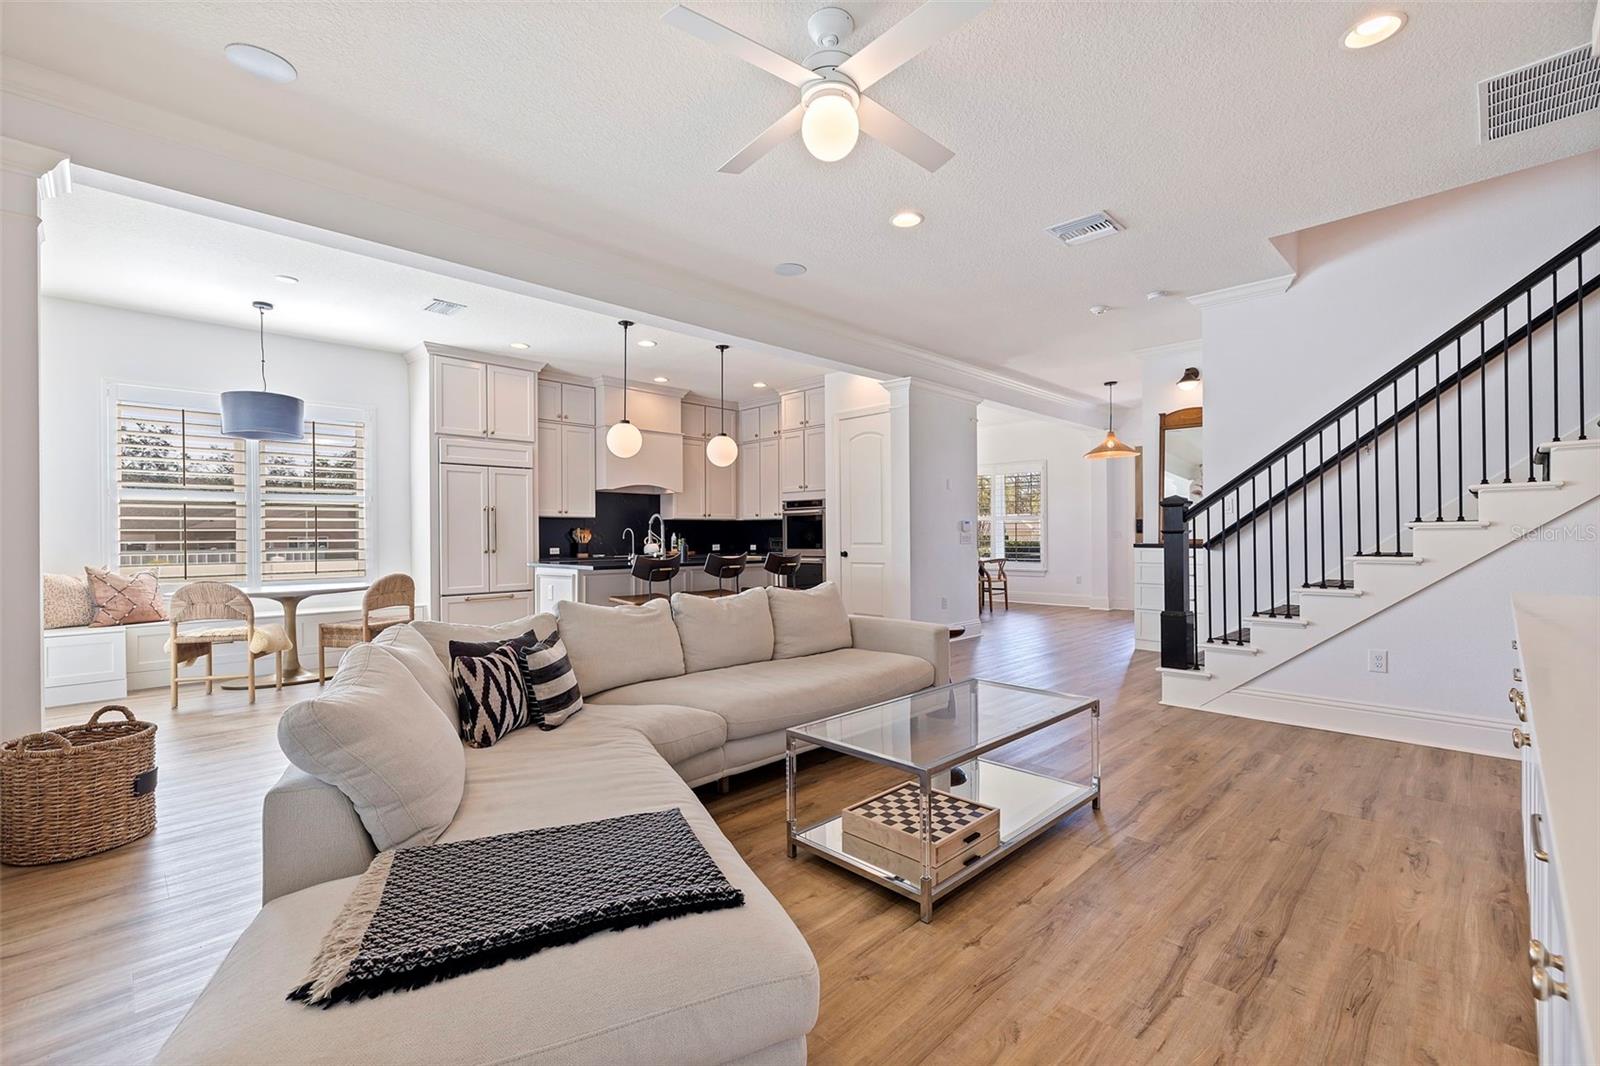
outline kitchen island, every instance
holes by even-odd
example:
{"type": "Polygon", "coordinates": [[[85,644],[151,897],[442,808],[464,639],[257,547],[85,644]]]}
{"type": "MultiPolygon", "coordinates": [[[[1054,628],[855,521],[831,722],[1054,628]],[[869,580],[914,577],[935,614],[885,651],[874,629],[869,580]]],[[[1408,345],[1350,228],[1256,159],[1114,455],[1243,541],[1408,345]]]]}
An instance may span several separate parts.
{"type": "MultiPolygon", "coordinates": [[[[534,564],[535,611],[554,612],[557,603],[566,600],[603,605],[611,605],[611,597],[645,592],[644,585],[631,577],[628,556],[596,556],[591,558],[551,557],[534,564]]],[[[656,592],[705,591],[717,588],[717,581],[703,570],[706,554],[692,553],[685,557],[683,567],[668,589],[658,582],[656,592]]],[[[747,558],[747,569],[740,575],[739,587],[743,589],[769,586],[772,575],[764,570],[765,555],[749,554],[747,558]]],[[[724,585],[732,588],[731,580],[724,585]]]]}

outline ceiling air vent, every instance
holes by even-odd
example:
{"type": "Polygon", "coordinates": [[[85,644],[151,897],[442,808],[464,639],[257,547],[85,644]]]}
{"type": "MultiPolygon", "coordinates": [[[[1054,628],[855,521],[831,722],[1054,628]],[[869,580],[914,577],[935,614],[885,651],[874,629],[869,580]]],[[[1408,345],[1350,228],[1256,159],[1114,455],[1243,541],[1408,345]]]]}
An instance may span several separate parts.
{"type": "Polygon", "coordinates": [[[1123,226],[1106,212],[1102,211],[1050,227],[1046,231],[1066,245],[1075,245],[1085,243],[1102,238],[1123,230],[1123,226]]]}
{"type": "Polygon", "coordinates": [[[1483,81],[1479,82],[1480,144],[1541,126],[1600,107],[1600,60],[1592,56],[1590,45],[1584,44],[1564,52],[1483,81]]]}
{"type": "Polygon", "coordinates": [[[466,309],[466,305],[435,298],[428,304],[422,310],[447,316],[456,314],[466,309]]]}

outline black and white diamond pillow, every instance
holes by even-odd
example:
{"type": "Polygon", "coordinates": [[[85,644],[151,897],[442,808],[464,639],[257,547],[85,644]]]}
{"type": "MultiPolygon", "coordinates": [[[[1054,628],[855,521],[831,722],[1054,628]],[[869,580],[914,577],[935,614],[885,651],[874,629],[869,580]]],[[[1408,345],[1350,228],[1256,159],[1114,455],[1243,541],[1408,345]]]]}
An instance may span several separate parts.
{"type": "Polygon", "coordinates": [[[524,675],[530,707],[529,716],[532,723],[545,730],[555,729],[581,710],[583,701],[567,652],[557,632],[530,648],[519,649],[523,656],[524,675]]]}
{"type": "Polygon", "coordinates": [[[480,656],[464,655],[452,659],[452,681],[455,689],[462,737],[469,746],[481,748],[491,746],[511,731],[529,724],[529,706],[518,651],[503,645],[489,654],[480,656]]]}

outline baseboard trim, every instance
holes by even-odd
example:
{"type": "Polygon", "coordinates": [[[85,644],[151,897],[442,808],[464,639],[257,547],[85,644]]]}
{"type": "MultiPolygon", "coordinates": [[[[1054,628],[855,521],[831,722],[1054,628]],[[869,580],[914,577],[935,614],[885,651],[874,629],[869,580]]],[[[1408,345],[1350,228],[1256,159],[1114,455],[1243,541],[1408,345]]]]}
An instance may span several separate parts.
{"type": "Polygon", "coordinates": [[[1222,695],[1195,709],[1233,716],[1504,758],[1514,758],[1509,742],[1509,725],[1482,718],[1437,711],[1336,699],[1264,689],[1239,688],[1222,695]]]}
{"type": "Polygon", "coordinates": [[[1069,594],[1035,593],[1013,593],[1012,603],[1029,605],[1079,607],[1100,610],[1111,610],[1108,597],[1095,597],[1069,594]]]}

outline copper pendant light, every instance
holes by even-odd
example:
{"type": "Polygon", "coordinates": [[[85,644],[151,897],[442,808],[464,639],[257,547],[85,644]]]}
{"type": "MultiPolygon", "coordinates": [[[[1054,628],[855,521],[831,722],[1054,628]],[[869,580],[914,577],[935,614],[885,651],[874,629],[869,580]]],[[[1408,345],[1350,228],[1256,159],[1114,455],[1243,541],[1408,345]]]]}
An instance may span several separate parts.
{"type": "Polygon", "coordinates": [[[1114,412],[1113,391],[1117,381],[1109,381],[1104,383],[1108,390],[1108,428],[1106,438],[1097,446],[1085,453],[1084,458],[1094,460],[1130,458],[1138,454],[1136,449],[1119,440],[1114,431],[1114,412]]]}

